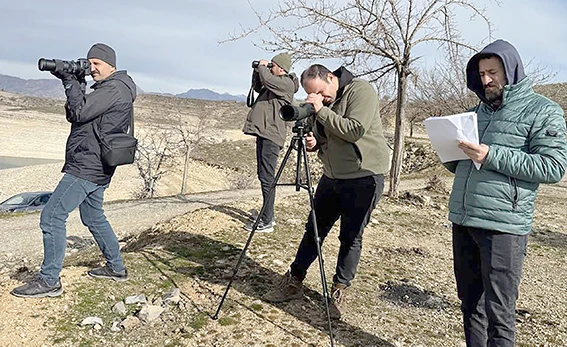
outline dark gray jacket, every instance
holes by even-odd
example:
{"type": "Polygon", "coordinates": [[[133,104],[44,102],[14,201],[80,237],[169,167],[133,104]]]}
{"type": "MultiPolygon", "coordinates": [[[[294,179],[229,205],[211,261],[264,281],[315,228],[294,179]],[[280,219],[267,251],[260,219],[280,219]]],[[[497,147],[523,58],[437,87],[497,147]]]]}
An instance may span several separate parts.
{"type": "Polygon", "coordinates": [[[126,71],[117,71],[106,79],[95,83],[90,87],[95,90],[85,96],[84,87],[75,79],[64,82],[67,98],[65,106],[67,119],[71,124],[71,131],[67,140],[65,162],[62,172],[87,180],[96,184],[104,185],[109,183],[116,168],[104,166],[101,160],[100,145],[98,138],[95,134],[95,126],[101,137],[111,133],[126,133],[130,125],[130,119],[133,114],[133,102],[136,96],[136,85],[126,71]]]}
{"type": "Polygon", "coordinates": [[[298,78],[293,73],[282,76],[274,76],[267,67],[261,65],[254,70],[253,81],[253,87],[259,94],[255,103],[249,112],[242,131],[246,134],[265,138],[283,147],[286,136],[286,127],[285,122],[279,117],[279,111],[282,106],[292,103],[294,93],[298,92],[299,84],[298,78]]]}

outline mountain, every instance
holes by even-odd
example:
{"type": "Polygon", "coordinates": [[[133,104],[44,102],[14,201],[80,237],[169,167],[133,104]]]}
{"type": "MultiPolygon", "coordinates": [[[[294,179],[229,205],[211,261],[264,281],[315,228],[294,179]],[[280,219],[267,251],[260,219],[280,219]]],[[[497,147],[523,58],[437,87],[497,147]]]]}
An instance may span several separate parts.
{"type": "Polygon", "coordinates": [[[246,102],[246,95],[233,95],[226,93],[220,94],[215,92],[208,89],[189,89],[188,91],[183,93],[177,94],[175,96],[183,98],[187,98],[207,100],[216,101],[229,101],[246,102]]]}
{"type": "MultiPolygon", "coordinates": [[[[0,90],[7,92],[25,95],[28,96],[55,99],[65,99],[65,94],[60,80],[56,79],[55,77],[47,79],[24,79],[12,76],[0,74],[0,90]]],[[[137,85],[137,93],[142,94],[145,92],[137,85]]],[[[93,80],[87,81],[87,88],[93,84],[93,80]]],[[[88,92],[91,89],[87,89],[88,92]]]]}
{"type": "Polygon", "coordinates": [[[55,78],[49,79],[31,79],[27,80],[7,75],[0,74],[0,89],[7,92],[21,94],[29,96],[58,99],[64,99],[65,97],[64,91],[61,82],[55,78]]]}
{"type": "MultiPolygon", "coordinates": [[[[56,99],[65,99],[65,95],[60,81],[54,78],[38,79],[24,79],[12,76],[0,74],[0,90],[12,93],[21,94],[29,96],[56,99]]],[[[227,93],[221,94],[215,92],[208,89],[190,89],[186,92],[175,95],[168,93],[149,93],[152,94],[174,96],[184,98],[199,99],[217,101],[235,101],[244,102],[247,96],[241,95],[232,95],[227,93]]],[[[137,94],[143,94],[147,93],[137,86],[137,94]]],[[[93,83],[89,80],[88,84],[89,86],[93,83]]]]}

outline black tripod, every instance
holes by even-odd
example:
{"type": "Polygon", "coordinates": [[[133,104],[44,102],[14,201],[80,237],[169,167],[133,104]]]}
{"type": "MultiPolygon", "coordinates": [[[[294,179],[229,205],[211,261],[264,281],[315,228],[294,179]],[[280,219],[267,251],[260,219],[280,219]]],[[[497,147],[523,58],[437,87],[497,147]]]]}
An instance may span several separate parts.
{"type": "MultiPolygon", "coordinates": [[[[311,215],[314,231],[314,235],[318,258],[325,306],[327,316],[331,347],[334,347],[331,321],[328,300],[329,296],[324,268],[324,264],[322,256],[314,206],[314,193],[310,175],[309,164],[305,142],[305,125],[304,120],[297,120],[293,128],[294,135],[292,138],[291,143],[286,153],[270,188],[269,196],[265,201],[269,201],[272,195],[275,194],[275,187],[279,185],[282,186],[295,186],[297,192],[301,188],[306,189],[309,194],[311,210],[311,215]],[[297,150],[297,155],[295,183],[290,183],[278,184],[278,182],[293,149],[297,150]],[[301,171],[302,157],[306,176],[307,183],[301,183],[301,171]]],[[[260,219],[266,207],[264,203],[256,221],[255,221],[248,239],[241,253],[217,310],[213,318],[216,320],[236,275],[258,226],[260,219]]]]}

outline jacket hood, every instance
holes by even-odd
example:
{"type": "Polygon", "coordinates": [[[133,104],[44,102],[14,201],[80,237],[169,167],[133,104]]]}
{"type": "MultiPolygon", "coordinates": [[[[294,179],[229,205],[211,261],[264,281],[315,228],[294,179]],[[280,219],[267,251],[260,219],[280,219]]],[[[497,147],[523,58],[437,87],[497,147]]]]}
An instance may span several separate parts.
{"type": "Polygon", "coordinates": [[[294,93],[296,93],[299,89],[299,80],[296,74],[294,73],[289,73],[288,76],[293,80],[294,84],[294,93]]]}
{"type": "Polygon", "coordinates": [[[136,97],[137,93],[137,87],[133,79],[129,76],[125,70],[120,70],[122,71],[117,71],[105,79],[97,82],[91,86],[92,90],[98,88],[101,84],[106,83],[112,81],[119,81],[125,84],[128,88],[132,97],[132,101],[134,101],[136,97]]]}
{"type": "Polygon", "coordinates": [[[340,67],[340,68],[334,71],[333,70],[333,75],[337,76],[339,79],[339,86],[337,91],[336,100],[340,99],[342,96],[345,86],[349,84],[354,78],[354,75],[348,70],[343,66],[340,67]]]}
{"type": "Polygon", "coordinates": [[[467,64],[466,72],[467,76],[467,87],[472,91],[483,101],[487,103],[482,82],[480,78],[478,64],[481,56],[483,55],[490,54],[498,56],[501,60],[505,70],[507,81],[507,85],[513,85],[523,80],[525,76],[524,67],[519,54],[515,47],[506,41],[499,39],[488,45],[472,57],[467,64]]]}

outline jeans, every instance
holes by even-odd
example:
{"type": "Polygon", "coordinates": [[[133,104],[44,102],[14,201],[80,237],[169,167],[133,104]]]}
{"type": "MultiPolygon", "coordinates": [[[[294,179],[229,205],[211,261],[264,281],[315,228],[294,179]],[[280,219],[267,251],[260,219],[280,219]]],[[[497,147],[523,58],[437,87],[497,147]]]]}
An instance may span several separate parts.
{"type": "Polygon", "coordinates": [[[453,224],[453,240],[454,268],[459,299],[462,303],[463,320],[466,342],[468,347],[511,347],[515,345],[515,304],[518,297],[518,292],[527,245],[527,235],[517,235],[489,230],[469,227],[453,224]]]}
{"type": "Polygon", "coordinates": [[[256,139],[257,169],[258,178],[261,184],[261,188],[263,197],[263,205],[266,206],[263,213],[260,217],[262,221],[266,224],[270,223],[274,218],[275,188],[270,197],[271,186],[273,183],[279,154],[282,148],[272,141],[258,136],[256,139]]]}
{"type": "MultiPolygon", "coordinates": [[[[336,221],[341,218],[339,237],[340,245],[336,267],[336,272],[333,278],[333,282],[350,286],[350,282],[354,279],[361,253],[363,232],[370,219],[371,213],[381,196],[384,186],[384,175],[375,175],[354,179],[331,179],[323,175],[315,191],[314,207],[317,223],[317,229],[321,245],[336,221]]],[[[312,216],[311,213],[306,224],[306,229],[299,247],[294,261],[291,266],[291,274],[301,280],[305,278],[308,269],[317,257],[317,246],[315,242],[312,216]]]]}
{"type": "Polygon", "coordinates": [[[102,207],[104,191],[108,185],[99,185],[65,173],[42,212],[40,219],[40,225],[43,235],[44,257],[41,267],[39,278],[43,280],[50,285],[57,283],[62,266],[66,247],[66,221],[70,212],[79,207],[82,223],[89,229],[103,254],[109,267],[115,271],[122,271],[124,267],[117,238],[105,216],[102,207]]]}

